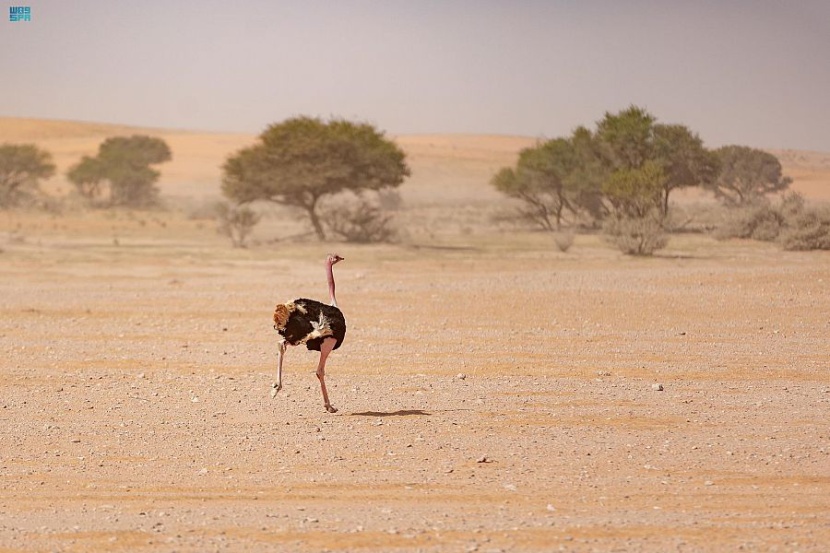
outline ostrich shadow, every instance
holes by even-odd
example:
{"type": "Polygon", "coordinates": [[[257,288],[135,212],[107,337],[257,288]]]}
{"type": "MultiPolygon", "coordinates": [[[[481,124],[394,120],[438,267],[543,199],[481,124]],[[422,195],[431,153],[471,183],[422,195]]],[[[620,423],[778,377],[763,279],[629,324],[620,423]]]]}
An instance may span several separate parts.
{"type": "Polygon", "coordinates": [[[404,409],[406,410],[388,411],[370,411],[351,413],[351,416],[378,417],[403,416],[431,416],[431,413],[420,409],[404,409]]]}

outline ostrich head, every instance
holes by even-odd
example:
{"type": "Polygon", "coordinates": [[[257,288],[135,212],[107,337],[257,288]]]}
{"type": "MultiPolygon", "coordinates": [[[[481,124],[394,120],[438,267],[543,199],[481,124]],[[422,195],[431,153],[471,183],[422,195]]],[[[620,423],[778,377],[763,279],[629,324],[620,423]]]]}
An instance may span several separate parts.
{"type": "Polygon", "coordinates": [[[333,265],[339,262],[340,261],[344,260],[344,258],[340,256],[341,255],[334,253],[336,254],[329,254],[326,261],[328,265],[333,265]]]}

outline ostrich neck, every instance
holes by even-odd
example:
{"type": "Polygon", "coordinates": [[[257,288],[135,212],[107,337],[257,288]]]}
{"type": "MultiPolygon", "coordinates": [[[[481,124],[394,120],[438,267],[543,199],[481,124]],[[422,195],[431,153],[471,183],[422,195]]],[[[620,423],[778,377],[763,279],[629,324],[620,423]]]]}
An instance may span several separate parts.
{"type": "Polygon", "coordinates": [[[331,302],[331,306],[337,307],[337,304],[335,294],[335,284],[332,265],[331,263],[327,263],[327,274],[328,284],[331,302]]]}

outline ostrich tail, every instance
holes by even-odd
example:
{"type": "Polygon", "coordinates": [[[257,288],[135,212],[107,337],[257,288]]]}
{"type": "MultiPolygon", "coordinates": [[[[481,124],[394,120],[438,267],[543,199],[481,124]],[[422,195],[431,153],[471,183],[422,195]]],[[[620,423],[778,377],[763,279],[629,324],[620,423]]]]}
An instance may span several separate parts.
{"type": "Polygon", "coordinates": [[[277,304],[273,316],[275,329],[280,330],[284,329],[287,323],[290,313],[288,306],[284,304],[277,304]]]}

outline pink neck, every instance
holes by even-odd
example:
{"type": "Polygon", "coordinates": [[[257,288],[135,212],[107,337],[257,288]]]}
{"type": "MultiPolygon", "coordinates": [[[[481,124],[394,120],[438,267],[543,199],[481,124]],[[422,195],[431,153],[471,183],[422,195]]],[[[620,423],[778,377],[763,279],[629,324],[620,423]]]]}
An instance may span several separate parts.
{"type": "Polygon", "coordinates": [[[336,307],[337,305],[335,294],[335,283],[333,275],[332,264],[331,262],[326,262],[328,284],[331,302],[331,305],[336,307]]]}

